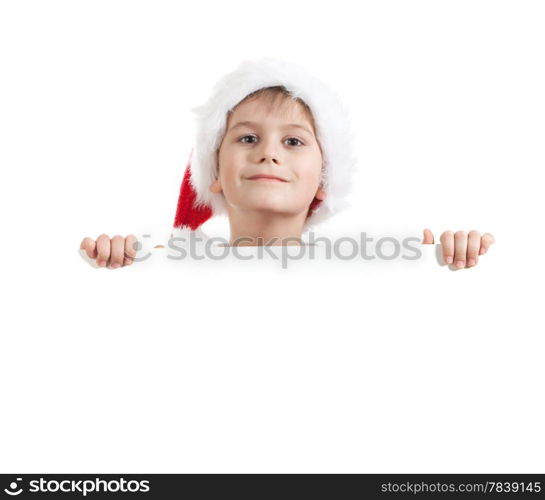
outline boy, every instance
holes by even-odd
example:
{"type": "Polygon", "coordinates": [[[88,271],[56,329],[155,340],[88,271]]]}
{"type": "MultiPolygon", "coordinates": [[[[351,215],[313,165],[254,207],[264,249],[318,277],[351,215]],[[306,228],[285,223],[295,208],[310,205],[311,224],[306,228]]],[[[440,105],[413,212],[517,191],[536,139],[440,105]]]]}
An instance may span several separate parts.
{"type": "MultiPolygon", "coordinates": [[[[216,85],[214,93],[207,104],[197,109],[200,118],[197,137],[196,160],[187,167],[179,198],[174,227],[181,230],[195,230],[214,214],[226,213],[229,220],[231,246],[302,244],[301,235],[308,228],[343,209],[347,192],[351,189],[350,177],[356,164],[351,152],[351,135],[346,112],[334,94],[321,83],[295,65],[274,59],[264,59],[256,62],[246,62],[216,85]]],[[[461,268],[474,266],[495,240],[490,233],[445,231],[441,236],[444,261],[461,268]]],[[[95,239],[84,238],[80,246],[102,268],[110,263],[112,268],[130,265],[136,254],[134,235],[109,237],[104,234],[95,239]]],[[[433,233],[425,228],[423,244],[434,244],[433,233]]]]}

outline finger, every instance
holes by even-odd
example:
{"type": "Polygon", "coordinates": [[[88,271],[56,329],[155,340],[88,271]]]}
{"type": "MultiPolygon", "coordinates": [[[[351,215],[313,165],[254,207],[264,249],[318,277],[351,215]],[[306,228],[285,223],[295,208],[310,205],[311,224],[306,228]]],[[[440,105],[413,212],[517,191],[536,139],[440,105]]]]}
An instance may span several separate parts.
{"type": "Polygon", "coordinates": [[[457,268],[461,268],[465,267],[466,262],[467,246],[467,234],[463,231],[460,230],[455,233],[454,238],[455,253],[454,257],[454,261],[457,268]]]}
{"type": "Polygon", "coordinates": [[[124,237],[119,235],[115,235],[111,240],[111,247],[110,266],[115,269],[121,267],[123,263],[124,259],[125,241],[124,237]]]}
{"type": "Polygon", "coordinates": [[[110,239],[107,234],[103,234],[98,237],[96,242],[97,246],[97,264],[101,267],[105,267],[107,264],[110,257],[110,239]]]}
{"type": "Polygon", "coordinates": [[[467,263],[468,267],[476,265],[478,261],[478,254],[480,249],[481,241],[481,237],[480,233],[476,230],[471,230],[468,235],[467,250],[467,263]]]}
{"type": "Polygon", "coordinates": [[[493,235],[490,233],[485,233],[481,238],[481,244],[479,252],[480,256],[481,255],[485,254],[493,243],[495,243],[495,239],[493,235]]]}
{"type": "Polygon", "coordinates": [[[137,244],[138,242],[136,236],[132,235],[128,235],[125,241],[125,249],[124,262],[124,266],[131,265],[133,262],[137,252],[137,244]]]}
{"type": "Polygon", "coordinates": [[[424,229],[423,234],[423,239],[422,244],[433,244],[434,242],[434,237],[432,231],[429,229],[424,229]]]}
{"type": "Polygon", "coordinates": [[[454,260],[454,233],[450,230],[442,233],[440,237],[440,243],[441,241],[443,260],[448,264],[452,264],[454,260]]]}
{"type": "Polygon", "coordinates": [[[96,246],[96,242],[92,239],[89,237],[85,237],[82,241],[79,248],[85,250],[86,253],[89,258],[94,260],[97,256],[96,246]]]}

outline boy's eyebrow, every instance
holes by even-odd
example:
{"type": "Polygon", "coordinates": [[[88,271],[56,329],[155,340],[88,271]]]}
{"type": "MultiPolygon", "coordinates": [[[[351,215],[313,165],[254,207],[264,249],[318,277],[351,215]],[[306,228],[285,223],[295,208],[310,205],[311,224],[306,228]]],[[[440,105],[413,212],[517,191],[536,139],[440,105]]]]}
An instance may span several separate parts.
{"type": "MultiPolygon", "coordinates": [[[[305,126],[300,124],[293,123],[291,124],[287,124],[282,126],[281,128],[287,129],[288,128],[293,128],[293,127],[302,129],[311,135],[313,135],[311,131],[306,127],[305,126]]],[[[239,122],[231,127],[230,127],[229,131],[237,127],[242,126],[250,126],[259,127],[259,124],[255,122],[249,121],[241,121],[243,122],[239,122]]]]}

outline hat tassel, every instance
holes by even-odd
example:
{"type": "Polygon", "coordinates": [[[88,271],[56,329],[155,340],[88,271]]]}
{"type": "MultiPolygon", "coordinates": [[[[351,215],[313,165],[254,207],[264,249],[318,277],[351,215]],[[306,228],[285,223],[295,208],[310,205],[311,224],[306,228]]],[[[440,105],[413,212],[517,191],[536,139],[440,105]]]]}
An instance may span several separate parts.
{"type": "Polygon", "coordinates": [[[184,175],[179,196],[174,224],[174,228],[179,228],[188,227],[192,230],[195,230],[205,222],[212,216],[212,209],[207,205],[196,206],[196,193],[190,181],[191,173],[191,162],[192,150],[184,175]]]}

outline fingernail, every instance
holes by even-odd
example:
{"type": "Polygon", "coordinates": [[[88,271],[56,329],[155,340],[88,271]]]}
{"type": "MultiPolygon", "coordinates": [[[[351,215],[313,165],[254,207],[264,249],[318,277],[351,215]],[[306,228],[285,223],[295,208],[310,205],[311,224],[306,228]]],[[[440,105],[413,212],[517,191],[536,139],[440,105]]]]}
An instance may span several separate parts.
{"type": "Polygon", "coordinates": [[[446,259],[447,264],[452,264],[453,260],[453,257],[452,256],[448,256],[446,259]]]}
{"type": "Polygon", "coordinates": [[[479,250],[479,254],[481,255],[484,254],[485,250],[486,249],[482,248],[479,250]]]}
{"type": "Polygon", "coordinates": [[[98,264],[100,267],[104,267],[105,263],[105,261],[99,261],[98,264]]]}
{"type": "Polygon", "coordinates": [[[117,263],[111,264],[111,267],[114,268],[118,268],[119,266],[119,264],[117,263]]]}
{"type": "Polygon", "coordinates": [[[469,259],[468,262],[468,266],[474,266],[475,264],[475,260],[473,259],[469,259]]]}
{"type": "Polygon", "coordinates": [[[464,262],[460,260],[458,262],[457,260],[456,266],[460,268],[464,266],[464,262]]]}

